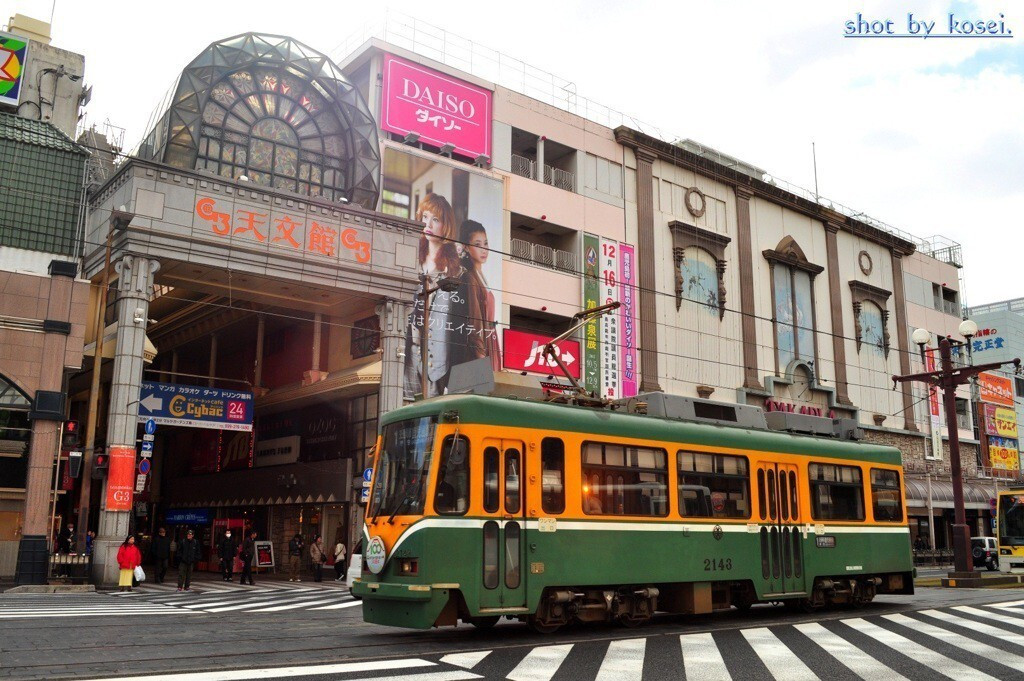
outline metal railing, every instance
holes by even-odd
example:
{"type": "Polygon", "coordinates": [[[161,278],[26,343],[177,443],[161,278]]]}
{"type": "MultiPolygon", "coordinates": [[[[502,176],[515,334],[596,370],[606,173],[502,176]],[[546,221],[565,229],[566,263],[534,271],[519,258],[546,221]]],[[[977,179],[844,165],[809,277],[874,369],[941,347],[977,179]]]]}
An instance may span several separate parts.
{"type": "Polygon", "coordinates": [[[570,192],[575,192],[575,177],[574,173],[550,166],[544,165],[544,183],[557,187],[570,192]]]}
{"type": "Polygon", "coordinates": [[[512,238],[511,243],[511,257],[516,260],[549,268],[562,271],[571,274],[577,274],[577,265],[576,254],[541,244],[536,244],[522,239],[512,238]]]}
{"type": "Polygon", "coordinates": [[[517,175],[531,179],[535,179],[535,161],[526,157],[515,154],[511,154],[511,172],[517,175]]]}

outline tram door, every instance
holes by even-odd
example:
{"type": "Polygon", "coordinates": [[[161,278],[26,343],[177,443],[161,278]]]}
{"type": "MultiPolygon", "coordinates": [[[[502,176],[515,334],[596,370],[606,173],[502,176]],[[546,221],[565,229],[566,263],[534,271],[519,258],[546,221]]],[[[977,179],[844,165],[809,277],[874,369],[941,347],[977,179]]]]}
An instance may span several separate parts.
{"type": "Polygon", "coordinates": [[[526,606],[525,574],[522,568],[526,555],[525,518],[525,478],[524,474],[525,454],[522,441],[485,439],[483,451],[483,507],[487,517],[482,528],[483,561],[482,570],[481,608],[517,608],[526,606]]]}
{"type": "Polygon", "coordinates": [[[760,551],[762,575],[769,587],[769,592],[775,594],[791,594],[804,592],[804,564],[801,517],[799,473],[796,465],[771,462],[759,462],[756,475],[759,498],[758,511],[760,518],[760,551]]]}

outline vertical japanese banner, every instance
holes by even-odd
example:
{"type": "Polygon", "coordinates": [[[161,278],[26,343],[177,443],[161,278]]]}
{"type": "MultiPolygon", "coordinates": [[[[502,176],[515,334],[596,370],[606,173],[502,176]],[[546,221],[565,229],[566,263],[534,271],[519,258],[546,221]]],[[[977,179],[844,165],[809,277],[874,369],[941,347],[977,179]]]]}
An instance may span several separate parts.
{"type": "Polygon", "coordinates": [[[619,299],[622,304],[620,311],[620,364],[622,397],[631,397],[636,395],[638,391],[636,356],[636,333],[635,260],[634,246],[622,243],[620,247],[620,285],[621,291],[619,299]]]}
{"type": "MultiPolygon", "coordinates": [[[[929,386],[929,415],[931,431],[932,457],[939,459],[943,458],[942,439],[942,417],[940,407],[940,400],[937,387],[929,386]]],[[[930,372],[936,371],[935,349],[926,349],[925,354],[925,371],[930,372]]]]}
{"type": "MultiPolygon", "coordinates": [[[[587,391],[597,394],[600,390],[600,340],[599,321],[591,320],[584,327],[584,387],[587,391]]],[[[599,305],[599,288],[598,273],[599,257],[598,253],[600,245],[597,237],[584,233],[583,244],[584,263],[583,304],[584,309],[592,309],[599,305]]]]}
{"type": "MultiPolygon", "coordinates": [[[[601,397],[615,400],[621,396],[620,376],[619,329],[620,316],[617,311],[601,316],[601,397]]],[[[600,244],[599,296],[601,305],[617,301],[619,293],[618,281],[619,243],[602,237],[600,244]]]]}
{"type": "Polygon", "coordinates": [[[134,487],[136,470],[136,449],[132,446],[110,446],[108,450],[109,458],[106,503],[106,511],[130,511],[132,507],[132,496],[134,487]]]}

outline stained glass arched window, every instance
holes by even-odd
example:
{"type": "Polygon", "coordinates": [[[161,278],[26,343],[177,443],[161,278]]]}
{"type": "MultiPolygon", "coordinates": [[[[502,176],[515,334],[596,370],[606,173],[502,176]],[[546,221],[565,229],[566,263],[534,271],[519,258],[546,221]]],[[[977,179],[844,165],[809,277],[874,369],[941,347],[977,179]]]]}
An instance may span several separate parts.
{"type": "Polygon", "coordinates": [[[149,134],[137,151],[138,155],[183,168],[193,168],[236,179],[243,175],[255,184],[333,200],[347,200],[373,209],[379,188],[380,155],[375,124],[361,95],[327,56],[289,38],[248,33],[214,43],[188,65],[172,90],[168,106],[155,118],[149,134]]]}

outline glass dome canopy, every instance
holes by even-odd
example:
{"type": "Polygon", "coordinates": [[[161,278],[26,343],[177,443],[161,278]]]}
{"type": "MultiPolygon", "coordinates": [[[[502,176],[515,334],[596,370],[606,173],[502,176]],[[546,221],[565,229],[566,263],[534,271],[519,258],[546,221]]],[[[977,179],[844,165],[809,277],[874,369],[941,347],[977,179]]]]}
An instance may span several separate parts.
{"type": "Polygon", "coordinates": [[[148,134],[137,151],[137,156],[185,169],[203,170],[233,179],[245,175],[252,183],[334,201],[346,200],[370,209],[375,207],[379,189],[380,156],[376,125],[362,96],[328,57],[288,37],[246,33],[211,44],[184,69],[151,123],[148,134]]]}

